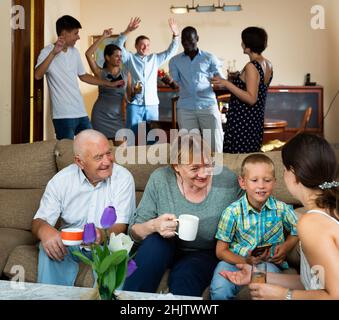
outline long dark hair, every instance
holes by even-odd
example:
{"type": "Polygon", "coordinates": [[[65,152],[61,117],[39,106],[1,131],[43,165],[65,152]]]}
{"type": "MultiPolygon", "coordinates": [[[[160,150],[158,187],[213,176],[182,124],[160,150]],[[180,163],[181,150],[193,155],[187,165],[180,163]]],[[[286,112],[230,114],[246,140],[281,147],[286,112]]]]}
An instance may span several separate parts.
{"type": "Polygon", "coordinates": [[[334,181],[338,181],[338,167],[335,152],[327,141],[323,138],[314,134],[304,133],[300,133],[294,137],[287,143],[284,146],[282,150],[282,161],[287,170],[291,171],[295,174],[297,181],[308,188],[317,190],[318,194],[315,202],[318,207],[329,210],[331,216],[339,220],[338,212],[334,212],[338,209],[339,187],[334,186],[329,188],[322,189],[319,187],[326,182],[330,183],[334,181]]]}
{"type": "Polygon", "coordinates": [[[121,51],[121,50],[117,45],[113,44],[110,44],[106,46],[104,50],[104,57],[105,61],[103,65],[103,68],[106,68],[107,66],[106,60],[105,57],[107,56],[111,56],[114,52],[118,50],[121,51]]]}

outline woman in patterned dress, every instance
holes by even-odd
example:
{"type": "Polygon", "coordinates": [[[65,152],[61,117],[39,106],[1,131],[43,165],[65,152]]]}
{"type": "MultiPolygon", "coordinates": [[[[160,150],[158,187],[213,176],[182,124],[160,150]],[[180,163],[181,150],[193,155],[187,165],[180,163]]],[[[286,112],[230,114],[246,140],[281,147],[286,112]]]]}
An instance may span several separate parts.
{"type": "Polygon", "coordinates": [[[217,77],[212,78],[211,83],[218,87],[224,87],[231,92],[231,96],[227,118],[226,130],[224,136],[224,152],[231,153],[247,153],[260,151],[263,139],[265,106],[267,90],[272,79],[273,73],[272,64],[261,55],[267,45],[267,34],[264,29],[256,27],[249,27],[242,31],[242,44],[243,52],[249,56],[250,60],[233,82],[217,77]]]}
{"type": "Polygon", "coordinates": [[[116,132],[123,128],[122,105],[123,100],[125,97],[125,88],[127,80],[127,75],[121,70],[122,56],[120,48],[113,44],[108,44],[104,50],[104,57],[105,61],[103,66],[101,67],[97,64],[94,55],[101,42],[112,35],[112,29],[108,29],[103,32],[102,36],[95,41],[88,49],[86,52],[86,57],[92,71],[97,78],[109,80],[117,86],[113,88],[107,88],[99,85],[99,95],[92,109],[91,120],[93,129],[97,130],[104,134],[109,139],[113,140],[114,144],[120,144],[115,139],[116,132]]]}

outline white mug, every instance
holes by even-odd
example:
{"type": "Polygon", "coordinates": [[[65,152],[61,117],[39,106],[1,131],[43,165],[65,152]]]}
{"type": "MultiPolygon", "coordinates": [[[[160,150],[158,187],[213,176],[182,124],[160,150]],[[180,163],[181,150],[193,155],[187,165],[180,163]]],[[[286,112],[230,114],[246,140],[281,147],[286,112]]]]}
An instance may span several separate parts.
{"type": "Polygon", "coordinates": [[[194,241],[196,238],[197,233],[199,224],[199,218],[195,216],[188,214],[184,214],[179,216],[180,217],[174,221],[177,221],[179,225],[178,230],[179,231],[175,233],[179,236],[179,238],[185,241],[194,241]]]}

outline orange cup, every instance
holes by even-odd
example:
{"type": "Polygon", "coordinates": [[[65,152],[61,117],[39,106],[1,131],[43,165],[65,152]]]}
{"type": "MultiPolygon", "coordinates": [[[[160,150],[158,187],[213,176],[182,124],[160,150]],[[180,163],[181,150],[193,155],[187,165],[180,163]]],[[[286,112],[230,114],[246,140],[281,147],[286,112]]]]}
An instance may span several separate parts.
{"type": "Polygon", "coordinates": [[[77,228],[66,228],[61,230],[61,237],[63,244],[67,246],[71,246],[80,245],[83,241],[83,229],[77,228]]]}

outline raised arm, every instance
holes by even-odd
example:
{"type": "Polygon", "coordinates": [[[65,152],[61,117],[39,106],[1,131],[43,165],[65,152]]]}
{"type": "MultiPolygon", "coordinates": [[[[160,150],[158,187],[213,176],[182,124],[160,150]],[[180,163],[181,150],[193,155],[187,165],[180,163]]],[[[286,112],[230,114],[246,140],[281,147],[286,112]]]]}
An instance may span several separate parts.
{"type": "Polygon", "coordinates": [[[65,41],[63,36],[60,36],[55,44],[53,49],[46,58],[35,70],[35,71],[34,75],[36,80],[41,80],[46,72],[47,72],[49,66],[53,60],[56,55],[60,53],[63,49],[65,45],[65,41]]]}
{"type": "Polygon", "coordinates": [[[131,18],[129,23],[127,27],[124,32],[121,33],[126,36],[131,32],[135,30],[139,27],[141,20],[139,17],[133,17],[135,18],[131,18]]]}
{"type": "Polygon", "coordinates": [[[164,51],[157,54],[158,66],[159,67],[160,66],[174,56],[178,49],[179,45],[179,30],[177,25],[174,19],[170,18],[168,21],[170,29],[172,33],[173,37],[171,42],[167,50],[164,51]]]}
{"type": "Polygon", "coordinates": [[[96,77],[100,78],[102,69],[96,62],[94,55],[101,42],[112,35],[112,27],[108,29],[104,30],[103,34],[89,47],[85,54],[86,54],[86,58],[92,71],[96,77]]]}
{"type": "Polygon", "coordinates": [[[179,35],[179,29],[174,19],[172,18],[171,17],[168,21],[170,29],[171,29],[173,36],[174,37],[178,37],[179,35]]]}
{"type": "Polygon", "coordinates": [[[122,54],[122,62],[125,63],[127,62],[131,53],[125,49],[124,45],[127,39],[127,35],[131,32],[135,30],[139,27],[141,20],[139,17],[134,17],[136,18],[131,18],[131,19],[127,27],[114,42],[121,50],[122,54]]]}

